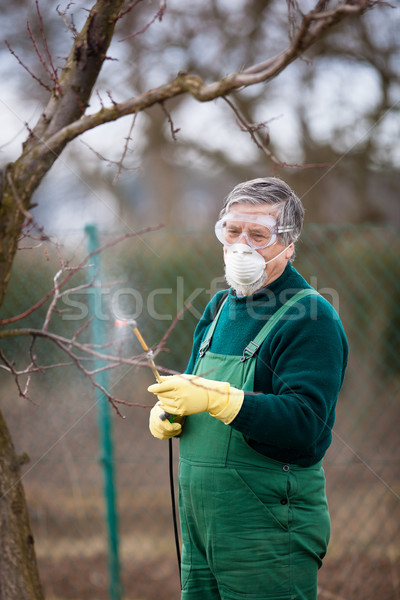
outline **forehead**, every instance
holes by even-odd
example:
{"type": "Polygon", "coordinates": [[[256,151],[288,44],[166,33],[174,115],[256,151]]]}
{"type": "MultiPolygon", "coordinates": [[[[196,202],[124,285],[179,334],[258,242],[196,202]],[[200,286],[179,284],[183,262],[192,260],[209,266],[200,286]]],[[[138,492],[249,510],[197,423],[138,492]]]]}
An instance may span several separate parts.
{"type": "Polygon", "coordinates": [[[260,204],[254,205],[246,203],[233,203],[230,207],[228,212],[232,214],[249,215],[259,216],[264,215],[276,216],[277,208],[272,205],[264,204],[260,204]]]}

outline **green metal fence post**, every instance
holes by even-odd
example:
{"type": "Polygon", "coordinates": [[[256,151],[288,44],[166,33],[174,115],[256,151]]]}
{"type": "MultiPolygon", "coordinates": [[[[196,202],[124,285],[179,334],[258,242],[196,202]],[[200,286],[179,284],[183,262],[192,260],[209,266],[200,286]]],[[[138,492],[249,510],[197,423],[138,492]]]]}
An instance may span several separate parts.
{"type": "MultiPolygon", "coordinates": [[[[116,494],[114,482],[114,467],[112,433],[112,425],[110,415],[110,406],[105,394],[97,387],[95,391],[98,408],[98,424],[100,440],[100,458],[103,468],[105,501],[106,505],[106,516],[108,532],[108,552],[110,595],[111,600],[121,600],[122,592],[120,577],[120,565],[118,547],[118,529],[116,503],[116,494]]],[[[100,309],[101,296],[99,288],[93,287],[88,297],[90,314],[94,317],[91,327],[91,342],[101,349],[105,342],[104,328],[102,322],[96,317],[96,307],[100,309]]],[[[96,251],[99,247],[98,231],[96,225],[86,225],[85,230],[88,240],[88,249],[90,253],[96,251]]],[[[99,255],[95,254],[90,260],[90,266],[88,270],[88,280],[90,281],[96,276],[100,281],[100,262],[99,255]]],[[[108,389],[108,377],[106,371],[100,371],[95,376],[96,382],[104,388],[108,389]]],[[[94,369],[99,369],[105,364],[99,358],[94,365],[94,369]]]]}

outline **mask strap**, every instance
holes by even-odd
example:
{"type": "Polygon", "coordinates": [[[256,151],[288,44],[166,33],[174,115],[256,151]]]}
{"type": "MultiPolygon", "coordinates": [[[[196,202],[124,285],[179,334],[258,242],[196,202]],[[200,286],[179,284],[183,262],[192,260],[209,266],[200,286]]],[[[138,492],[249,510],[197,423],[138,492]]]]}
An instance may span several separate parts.
{"type": "Polygon", "coordinates": [[[273,261],[279,257],[289,248],[294,245],[294,242],[293,242],[286,247],[277,255],[271,259],[265,262],[266,265],[273,261]]]}

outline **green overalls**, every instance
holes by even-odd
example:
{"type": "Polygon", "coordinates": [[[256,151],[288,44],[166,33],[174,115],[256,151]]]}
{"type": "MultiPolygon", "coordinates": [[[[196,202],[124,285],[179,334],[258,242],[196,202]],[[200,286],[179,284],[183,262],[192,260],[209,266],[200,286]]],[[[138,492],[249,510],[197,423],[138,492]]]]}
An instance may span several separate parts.
{"type": "MultiPolygon", "coordinates": [[[[180,442],[179,499],[182,539],[182,600],[237,600],[245,598],[256,600],[315,600],[317,596],[317,571],[326,552],[330,531],[330,522],[325,492],[325,480],[321,462],[309,467],[281,463],[268,458],[251,448],[242,434],[207,413],[187,416],[180,442]]],[[[248,392],[253,390],[254,375],[257,350],[284,313],[298,298],[316,292],[308,289],[302,291],[277,311],[240,356],[220,355],[208,351],[221,308],[210,327],[201,347],[194,373],[209,379],[227,381],[235,387],[248,392]]]]}

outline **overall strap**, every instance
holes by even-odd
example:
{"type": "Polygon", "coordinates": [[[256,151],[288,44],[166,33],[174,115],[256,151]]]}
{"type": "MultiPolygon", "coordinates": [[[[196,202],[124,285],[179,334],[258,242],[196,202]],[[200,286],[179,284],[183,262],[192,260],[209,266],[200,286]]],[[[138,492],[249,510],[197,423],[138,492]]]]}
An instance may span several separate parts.
{"type": "Polygon", "coordinates": [[[300,299],[310,295],[319,295],[315,289],[307,288],[299,291],[275,312],[253,340],[245,347],[241,361],[243,362],[253,357],[255,353],[256,353],[267,336],[287,311],[300,299]]]}
{"type": "Polygon", "coordinates": [[[211,343],[212,338],[218,319],[225,304],[228,298],[228,294],[226,294],[219,306],[217,311],[206,335],[206,336],[201,344],[199,351],[199,356],[202,358],[207,351],[211,343]]]}

